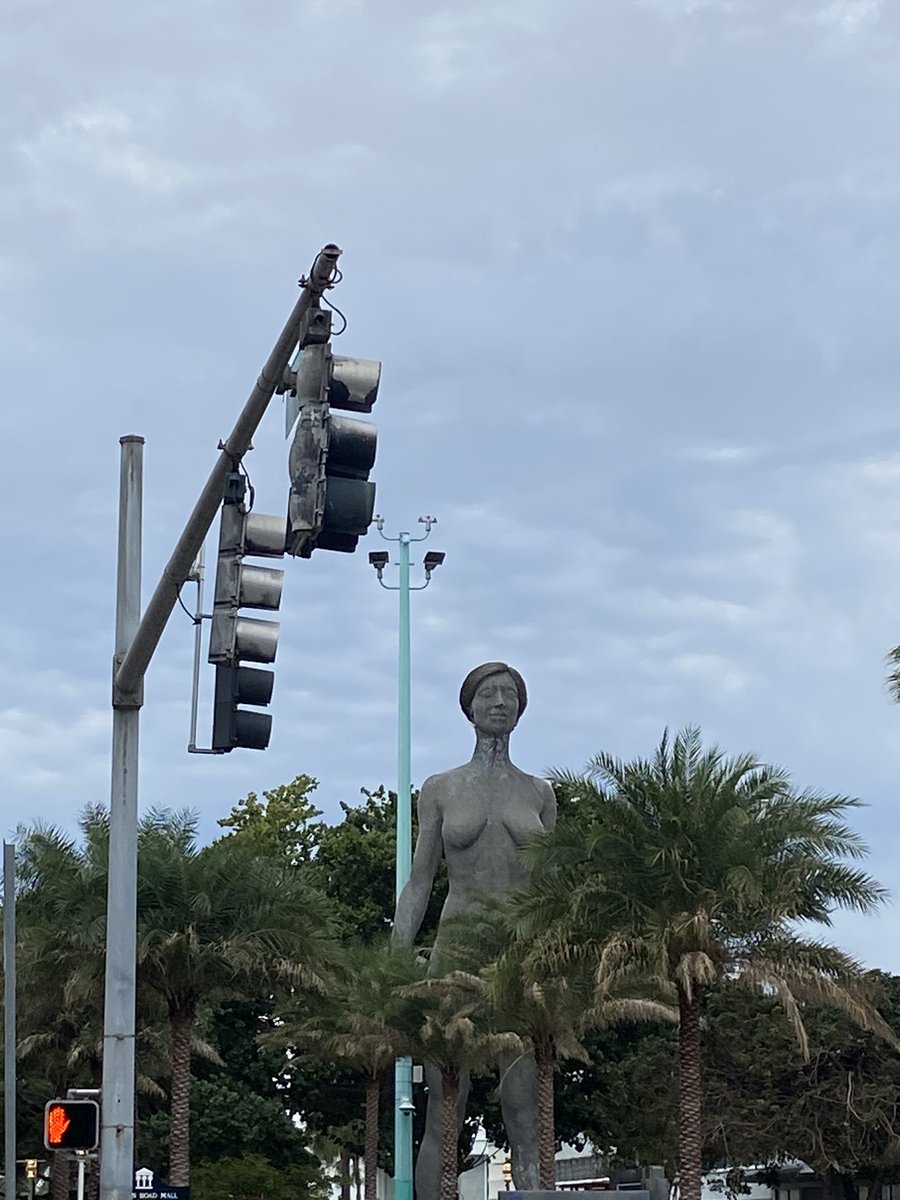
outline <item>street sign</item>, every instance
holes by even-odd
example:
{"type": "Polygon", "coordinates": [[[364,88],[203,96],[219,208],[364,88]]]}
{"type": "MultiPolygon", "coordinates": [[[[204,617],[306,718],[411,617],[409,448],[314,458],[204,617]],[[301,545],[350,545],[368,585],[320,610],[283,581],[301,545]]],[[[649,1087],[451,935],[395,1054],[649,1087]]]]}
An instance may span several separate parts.
{"type": "Polygon", "coordinates": [[[135,1189],[132,1193],[133,1200],[190,1200],[190,1187],[186,1186],[176,1187],[145,1189],[135,1189]]]}

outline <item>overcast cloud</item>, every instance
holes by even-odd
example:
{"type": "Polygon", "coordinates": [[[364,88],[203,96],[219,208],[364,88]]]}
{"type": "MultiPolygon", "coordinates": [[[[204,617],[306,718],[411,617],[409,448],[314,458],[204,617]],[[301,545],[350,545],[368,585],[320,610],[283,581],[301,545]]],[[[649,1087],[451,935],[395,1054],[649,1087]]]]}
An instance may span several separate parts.
{"type": "MultiPolygon", "coordinates": [[[[414,529],[421,513],[440,518],[430,543],[448,555],[430,590],[414,597],[414,781],[465,759],[472,736],[455,703],[460,679],[480,660],[506,658],[525,674],[531,699],[513,748],[522,768],[578,767],[601,747],[629,756],[650,751],[665,727],[699,722],[708,738],[787,766],[801,785],[860,795],[873,870],[900,897],[896,808],[900,714],[884,692],[884,653],[900,639],[900,415],[897,402],[900,240],[900,9],[874,0],[463,0],[447,6],[404,0],[144,0],[139,6],[104,0],[6,0],[0,19],[0,355],[4,368],[4,494],[0,824],[45,819],[71,828],[85,802],[107,799],[119,435],[145,434],[145,593],[151,590],[217,453],[295,299],[297,279],[327,240],[342,245],[345,278],[334,298],[350,318],[340,351],[384,360],[376,477],[387,530],[414,529]]],[[[142,726],[142,802],[197,807],[206,838],[237,798],[310,772],[330,819],[365,786],[395,783],[396,598],[380,590],[366,560],[374,531],[355,555],[288,561],[270,751],[211,758],[186,755],[193,633],[177,609],[149,674],[142,726]]],[[[261,511],[284,511],[287,484],[281,401],[274,400],[248,461],[261,511]]],[[[878,920],[840,919],[838,936],[869,963],[900,972],[900,918],[894,906],[878,920]]]]}

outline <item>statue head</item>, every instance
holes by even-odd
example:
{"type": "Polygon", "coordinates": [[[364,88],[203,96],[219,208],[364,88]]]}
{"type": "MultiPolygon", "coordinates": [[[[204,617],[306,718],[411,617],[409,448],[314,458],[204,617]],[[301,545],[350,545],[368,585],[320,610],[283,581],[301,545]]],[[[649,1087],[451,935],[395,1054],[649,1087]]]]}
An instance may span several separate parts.
{"type": "Polygon", "coordinates": [[[476,667],[466,676],[460,691],[459,702],[463,712],[476,729],[489,734],[508,733],[514,728],[527,704],[527,692],[525,683],[518,671],[503,662],[490,662],[476,667]]]}

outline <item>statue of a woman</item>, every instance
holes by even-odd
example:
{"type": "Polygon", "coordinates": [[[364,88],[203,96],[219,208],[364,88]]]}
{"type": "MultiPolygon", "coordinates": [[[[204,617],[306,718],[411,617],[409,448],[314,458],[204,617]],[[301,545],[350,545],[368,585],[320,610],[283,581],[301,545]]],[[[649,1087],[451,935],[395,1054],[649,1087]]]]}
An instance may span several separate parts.
{"type": "MultiPolygon", "coordinates": [[[[449,891],[440,920],[469,912],[483,894],[505,894],[528,879],[519,852],[524,843],[553,826],[557,809],[551,785],[518,769],[509,758],[509,738],[527,704],[526,686],[520,674],[505,662],[477,666],[464,680],[459,699],[462,710],[476,729],[476,747],[470,762],[425,780],[418,799],[419,830],[410,878],[399,899],[394,922],[394,939],[411,946],[421,926],[441,856],[447,860],[449,891]]],[[[532,1057],[519,1057],[501,1065],[500,1099],[505,1129],[510,1144],[513,1179],[520,1190],[538,1188],[538,1141],[536,1071],[532,1057]]],[[[427,1063],[428,1104],[425,1133],[416,1163],[416,1196],[423,1200],[439,1195],[441,1073],[427,1063]]],[[[468,1079],[461,1080],[459,1121],[462,1125],[468,1090],[468,1079]]]]}

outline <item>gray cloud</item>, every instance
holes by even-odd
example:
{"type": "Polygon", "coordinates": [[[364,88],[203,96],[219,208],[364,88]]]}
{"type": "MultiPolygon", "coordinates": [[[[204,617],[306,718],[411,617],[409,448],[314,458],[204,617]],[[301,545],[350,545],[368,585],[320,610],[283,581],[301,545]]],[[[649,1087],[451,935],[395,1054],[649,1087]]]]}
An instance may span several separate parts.
{"type": "MultiPolygon", "coordinates": [[[[448,555],[430,590],[413,598],[416,780],[469,754],[470,731],[454,699],[461,678],[477,660],[508,657],[528,679],[531,700],[516,742],[522,767],[578,766],[601,747],[644,754],[664,728],[695,720],[726,746],[785,763],[801,783],[861,795],[874,870],[896,889],[898,717],[882,690],[884,652],[900,638],[895,318],[900,261],[900,186],[895,131],[900,89],[900,14],[875,0],[647,0],[602,7],[589,0],[477,0],[424,7],[409,0],[191,4],[11,3],[4,12],[0,52],[0,340],[4,364],[7,594],[0,643],[7,688],[0,712],[4,828],[38,817],[72,826],[81,804],[107,796],[118,435],[146,434],[145,592],[149,593],[318,246],[333,238],[344,246],[345,351],[383,359],[377,500],[392,533],[435,511],[433,543],[448,555]]],[[[288,563],[271,749],[264,755],[187,756],[192,626],[177,610],[150,672],[142,728],[142,801],[197,806],[206,837],[238,796],[310,771],[329,816],[364,786],[395,780],[396,608],[359,554],[288,563]]],[[[287,457],[276,400],[247,459],[262,511],[284,510],[287,457]]],[[[892,909],[878,923],[840,922],[837,933],[870,961],[898,970],[892,909]]]]}

